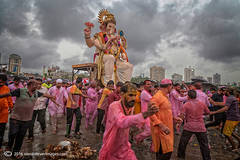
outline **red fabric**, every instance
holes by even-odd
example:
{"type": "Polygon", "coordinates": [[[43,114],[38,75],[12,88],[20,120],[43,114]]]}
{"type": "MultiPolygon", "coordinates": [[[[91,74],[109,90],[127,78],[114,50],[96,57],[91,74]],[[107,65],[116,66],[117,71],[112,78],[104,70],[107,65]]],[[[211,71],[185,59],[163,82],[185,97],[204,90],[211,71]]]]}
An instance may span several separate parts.
{"type": "Polygon", "coordinates": [[[78,103],[80,108],[81,108],[82,98],[83,97],[80,97],[78,103]]]}
{"type": "Polygon", "coordinates": [[[93,58],[93,62],[95,62],[96,56],[99,56],[99,53],[95,53],[93,58]]]}
{"type": "Polygon", "coordinates": [[[119,101],[121,99],[121,95],[119,94],[115,91],[111,93],[108,98],[108,104],[110,104],[106,107],[105,111],[104,122],[108,121],[107,120],[107,117],[108,109],[111,103],[113,103],[115,101],[119,101]]]}

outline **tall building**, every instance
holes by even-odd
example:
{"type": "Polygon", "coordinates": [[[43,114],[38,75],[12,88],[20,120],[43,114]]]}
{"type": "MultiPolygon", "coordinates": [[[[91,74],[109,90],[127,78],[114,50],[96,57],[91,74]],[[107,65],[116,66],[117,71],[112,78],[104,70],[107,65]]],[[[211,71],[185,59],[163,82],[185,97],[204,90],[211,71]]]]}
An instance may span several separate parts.
{"type": "Polygon", "coordinates": [[[182,82],[183,78],[183,76],[179,74],[175,73],[172,75],[172,79],[173,83],[182,82]]]}
{"type": "Polygon", "coordinates": [[[195,78],[195,69],[190,66],[188,68],[184,68],[184,81],[186,82],[190,82],[192,78],[195,78]]]}
{"type": "Polygon", "coordinates": [[[9,55],[9,69],[8,67],[9,72],[11,72],[17,75],[19,75],[21,70],[22,61],[20,56],[16,54],[13,54],[9,55]]]}
{"type": "Polygon", "coordinates": [[[213,83],[217,85],[220,85],[221,83],[221,75],[217,73],[213,75],[213,83]]]}
{"type": "Polygon", "coordinates": [[[210,83],[212,83],[212,79],[213,81],[212,77],[207,77],[207,81],[210,83]]]}
{"type": "Polygon", "coordinates": [[[165,78],[165,69],[162,67],[158,66],[154,66],[150,68],[150,78],[151,80],[155,80],[160,81],[165,78]]]}

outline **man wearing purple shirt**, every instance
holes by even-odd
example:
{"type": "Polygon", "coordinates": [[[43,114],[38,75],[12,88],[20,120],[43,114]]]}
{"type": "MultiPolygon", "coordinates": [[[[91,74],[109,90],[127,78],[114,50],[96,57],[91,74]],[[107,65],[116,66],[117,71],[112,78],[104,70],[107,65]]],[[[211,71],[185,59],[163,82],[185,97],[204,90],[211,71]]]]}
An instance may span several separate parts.
{"type": "Polygon", "coordinates": [[[205,126],[204,121],[202,117],[205,114],[209,114],[210,112],[207,106],[203,103],[197,99],[197,92],[194,90],[189,90],[188,93],[188,97],[189,101],[184,104],[179,117],[183,119],[184,119],[184,128],[180,141],[178,148],[178,157],[181,158],[185,159],[185,153],[186,147],[192,135],[195,134],[199,143],[201,152],[203,159],[204,160],[211,160],[210,154],[210,150],[208,146],[208,140],[205,126]]]}
{"type": "MultiPolygon", "coordinates": [[[[233,139],[233,137],[237,139],[239,143],[239,147],[240,145],[240,137],[236,134],[233,132],[240,121],[240,117],[238,101],[234,95],[234,89],[230,88],[228,88],[226,94],[228,96],[224,107],[216,111],[210,113],[213,115],[214,114],[221,113],[226,111],[226,114],[227,118],[226,122],[224,126],[223,133],[227,138],[231,144],[232,146],[232,150],[237,152],[238,148],[235,143],[233,139]]],[[[217,105],[218,105],[219,102],[213,102],[217,105]]]]}

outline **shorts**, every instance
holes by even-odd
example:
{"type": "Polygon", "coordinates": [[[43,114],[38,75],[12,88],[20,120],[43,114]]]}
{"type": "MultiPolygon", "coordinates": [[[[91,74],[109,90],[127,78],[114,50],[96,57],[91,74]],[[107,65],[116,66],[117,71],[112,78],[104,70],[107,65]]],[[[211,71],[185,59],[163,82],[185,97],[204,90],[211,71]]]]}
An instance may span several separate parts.
{"type": "Polygon", "coordinates": [[[240,121],[236,121],[226,120],[226,122],[224,126],[223,133],[223,134],[227,136],[231,136],[235,128],[238,124],[240,121]]]}

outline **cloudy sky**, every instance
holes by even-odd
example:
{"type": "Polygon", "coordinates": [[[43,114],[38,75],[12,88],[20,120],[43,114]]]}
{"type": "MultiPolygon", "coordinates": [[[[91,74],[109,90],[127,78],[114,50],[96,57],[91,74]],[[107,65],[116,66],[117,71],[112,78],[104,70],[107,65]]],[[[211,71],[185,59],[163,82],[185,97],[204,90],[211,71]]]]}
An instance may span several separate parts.
{"type": "Polygon", "coordinates": [[[147,76],[149,76],[149,67],[156,65],[162,66],[166,68],[166,75],[169,79],[173,73],[183,74],[183,67],[193,66],[196,70],[196,75],[211,76],[215,73],[221,73],[223,82],[240,81],[240,0],[130,0],[53,0],[0,0],[0,50],[3,54],[3,59],[9,53],[17,53],[22,57],[23,63],[23,71],[34,72],[41,72],[42,66],[54,64],[58,65],[63,69],[70,71],[72,64],[92,62],[94,50],[86,47],[84,40],[83,31],[85,21],[92,21],[95,25],[93,32],[98,32],[97,14],[100,9],[106,8],[115,15],[117,22],[117,29],[121,29],[125,32],[128,42],[128,48],[127,50],[130,62],[134,64],[134,76],[144,73],[147,76]]]}

